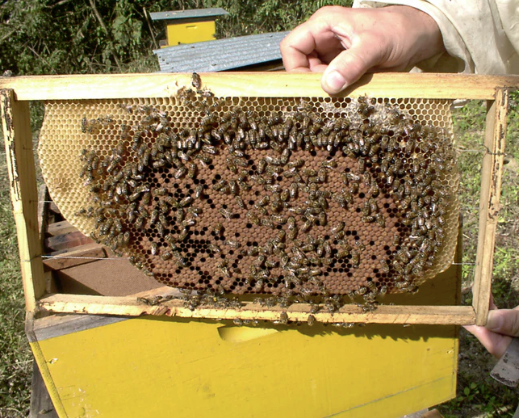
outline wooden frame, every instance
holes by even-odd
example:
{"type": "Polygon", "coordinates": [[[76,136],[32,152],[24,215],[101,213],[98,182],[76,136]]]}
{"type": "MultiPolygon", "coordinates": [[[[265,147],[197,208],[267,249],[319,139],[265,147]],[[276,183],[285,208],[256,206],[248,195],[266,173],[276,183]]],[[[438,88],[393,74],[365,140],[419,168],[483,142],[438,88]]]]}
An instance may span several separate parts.
{"type": "MultiPolygon", "coordinates": [[[[178,300],[171,300],[156,306],[151,306],[138,301],[135,297],[113,297],[45,294],[45,276],[43,271],[42,250],[39,234],[37,211],[37,195],[28,102],[34,100],[102,99],[152,97],[167,97],[175,94],[180,87],[190,84],[190,74],[126,74],[128,75],[63,76],[0,78],[0,99],[11,193],[19,243],[20,258],[27,312],[34,314],[40,311],[138,316],[144,314],[201,318],[277,320],[281,313],[281,308],[265,308],[248,301],[241,310],[198,309],[194,311],[184,308],[178,300]]],[[[365,76],[341,95],[355,97],[361,96],[445,99],[476,99],[487,100],[488,108],[485,146],[488,152],[484,155],[480,207],[480,219],[473,306],[380,306],[376,311],[367,313],[355,306],[346,306],[333,314],[321,312],[315,315],[317,321],[325,322],[424,324],[485,325],[488,312],[495,231],[497,220],[505,142],[508,89],[519,89],[519,76],[489,76],[438,74],[377,74],[365,76]]],[[[322,97],[326,95],[320,88],[320,74],[253,73],[202,74],[204,82],[217,96],[299,97],[304,90],[306,97],[322,97]]],[[[310,311],[310,306],[302,304],[292,306],[285,310],[290,321],[305,321],[310,311]]],[[[171,291],[163,288],[156,291],[162,295],[171,291]]]]}

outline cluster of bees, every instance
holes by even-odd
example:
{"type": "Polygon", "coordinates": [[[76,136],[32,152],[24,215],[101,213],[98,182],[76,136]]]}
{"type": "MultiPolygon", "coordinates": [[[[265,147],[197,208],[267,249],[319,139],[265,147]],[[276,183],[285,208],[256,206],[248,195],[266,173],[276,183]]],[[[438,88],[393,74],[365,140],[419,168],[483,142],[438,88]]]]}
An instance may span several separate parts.
{"type": "Polygon", "coordinates": [[[223,307],[237,307],[240,302],[228,294],[271,294],[256,301],[270,307],[305,301],[316,306],[311,315],[321,307],[333,313],[347,300],[362,302],[366,310],[377,306],[377,297],[396,292],[414,292],[432,267],[444,244],[447,211],[455,196],[447,181],[456,176],[455,154],[450,137],[437,127],[421,125],[397,106],[365,97],[349,101],[347,109],[317,109],[311,101],[294,101],[294,105],[282,110],[253,100],[236,103],[229,99],[214,97],[210,91],[203,90],[199,75],[193,74],[193,87],[179,90],[176,114],[152,105],[119,104],[134,123],[111,116],[82,120],[82,132],[95,138],[101,134],[118,140],[107,156],[94,148],[83,150],[80,157],[83,165],[80,175],[93,197],[93,206],[80,210],[77,215],[95,218],[94,239],[110,247],[118,255],[128,255],[132,263],[146,274],[165,284],[185,289],[184,301],[193,310],[202,303],[223,307]]]}

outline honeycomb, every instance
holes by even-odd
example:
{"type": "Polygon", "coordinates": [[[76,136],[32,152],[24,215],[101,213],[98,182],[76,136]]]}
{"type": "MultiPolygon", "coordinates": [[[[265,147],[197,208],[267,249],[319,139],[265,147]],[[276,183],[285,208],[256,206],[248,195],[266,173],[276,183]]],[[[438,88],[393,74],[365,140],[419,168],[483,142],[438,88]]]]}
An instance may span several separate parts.
{"type": "Polygon", "coordinates": [[[177,96],[151,99],[47,101],[39,148],[42,172],[52,197],[65,217],[84,233],[111,247],[117,255],[126,255],[135,266],[165,285],[214,294],[268,294],[278,297],[363,297],[366,303],[374,303],[378,294],[416,291],[419,285],[447,268],[452,261],[457,237],[459,205],[457,198],[459,180],[451,131],[450,100],[390,98],[298,98],[214,97],[210,92],[182,88],[177,96]]]}

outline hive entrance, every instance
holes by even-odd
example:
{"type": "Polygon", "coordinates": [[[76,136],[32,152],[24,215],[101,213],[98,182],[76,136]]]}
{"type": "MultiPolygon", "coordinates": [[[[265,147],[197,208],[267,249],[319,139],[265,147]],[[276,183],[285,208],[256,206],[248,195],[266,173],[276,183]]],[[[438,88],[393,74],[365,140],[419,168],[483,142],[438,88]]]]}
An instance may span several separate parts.
{"type": "Polygon", "coordinates": [[[286,297],[361,295],[371,304],[380,293],[416,290],[419,284],[447,268],[452,259],[457,237],[458,204],[456,194],[458,178],[450,129],[449,102],[440,100],[253,98],[215,98],[206,93],[183,90],[178,98],[138,100],[71,101],[47,103],[39,148],[42,170],[51,194],[67,219],[121,255],[126,254],[136,266],[166,285],[222,294],[266,293],[286,297]]]}

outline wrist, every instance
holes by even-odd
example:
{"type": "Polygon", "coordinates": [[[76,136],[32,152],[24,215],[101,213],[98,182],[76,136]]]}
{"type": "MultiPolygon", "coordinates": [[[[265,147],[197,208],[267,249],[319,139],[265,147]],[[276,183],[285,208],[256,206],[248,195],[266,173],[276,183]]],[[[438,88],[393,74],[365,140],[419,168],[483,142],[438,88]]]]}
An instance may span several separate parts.
{"type": "Polygon", "coordinates": [[[446,52],[441,32],[437,23],[430,15],[416,8],[409,6],[393,5],[382,8],[387,12],[393,14],[394,21],[399,25],[404,37],[403,43],[408,43],[408,47],[411,52],[410,57],[410,64],[414,66],[419,62],[433,57],[446,52]]]}

